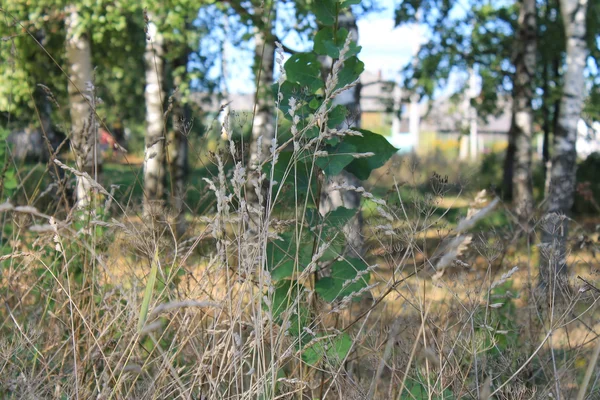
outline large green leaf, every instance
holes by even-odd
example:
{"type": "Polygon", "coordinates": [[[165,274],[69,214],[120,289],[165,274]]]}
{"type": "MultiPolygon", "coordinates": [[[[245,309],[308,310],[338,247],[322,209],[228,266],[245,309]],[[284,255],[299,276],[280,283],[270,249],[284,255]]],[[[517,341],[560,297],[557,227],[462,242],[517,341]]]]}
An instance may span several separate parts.
{"type": "Polygon", "coordinates": [[[17,188],[18,184],[15,171],[14,169],[9,169],[5,172],[4,181],[4,186],[5,188],[10,190],[15,189],[17,188]]]}
{"type": "Polygon", "coordinates": [[[326,150],[329,156],[324,157],[319,157],[316,159],[316,163],[324,172],[329,177],[337,175],[342,172],[342,170],[354,160],[353,154],[357,153],[357,149],[354,145],[344,142],[342,142],[335,146],[327,146],[326,150]]]}
{"type": "Polygon", "coordinates": [[[359,129],[363,136],[348,136],[344,137],[343,141],[353,145],[362,152],[371,152],[375,155],[368,157],[355,159],[344,169],[351,173],[361,180],[366,180],[373,170],[382,166],[399,150],[394,147],[382,136],[367,130],[359,129]]]}
{"type": "MultiPolygon", "coordinates": [[[[315,35],[314,42],[314,52],[320,55],[325,55],[335,59],[339,58],[340,52],[344,45],[349,31],[341,27],[334,36],[334,29],[331,27],[324,27],[315,35]]],[[[362,48],[352,41],[349,50],[345,56],[346,58],[357,55],[362,48]]]]}
{"type": "Polygon", "coordinates": [[[305,269],[312,259],[312,254],[313,238],[307,233],[303,234],[299,244],[295,236],[295,232],[287,232],[279,236],[283,239],[271,241],[267,245],[267,266],[274,281],[278,281],[287,278],[292,277],[294,273],[305,269]]]}
{"type": "MultiPolygon", "coordinates": [[[[323,359],[329,366],[339,366],[346,357],[352,346],[352,338],[346,333],[342,333],[342,334],[333,338],[318,341],[303,351],[302,356],[303,361],[310,365],[315,365],[323,359]]],[[[320,335],[317,337],[322,337],[325,335],[320,335]]]]}
{"type": "Polygon", "coordinates": [[[339,3],[335,0],[316,0],[313,7],[314,13],[318,21],[322,24],[326,26],[331,26],[335,24],[338,11],[339,3]]]}
{"type": "Polygon", "coordinates": [[[290,57],[290,58],[284,65],[286,73],[287,79],[302,86],[307,87],[310,92],[314,93],[324,86],[323,80],[321,78],[321,65],[315,53],[296,53],[290,57]]]}
{"type": "Polygon", "coordinates": [[[364,63],[357,58],[356,56],[352,56],[345,60],[343,66],[338,75],[338,83],[336,88],[341,88],[357,80],[360,76],[364,70],[364,63]]]}
{"type": "Polygon", "coordinates": [[[289,114],[290,108],[290,99],[294,98],[297,104],[295,114],[302,116],[306,116],[312,113],[309,103],[315,99],[314,95],[307,93],[303,86],[297,83],[287,80],[280,85],[276,83],[272,85],[273,93],[276,98],[281,93],[280,109],[288,120],[293,120],[293,117],[289,114]]]}
{"type": "Polygon", "coordinates": [[[296,309],[292,313],[289,320],[290,322],[288,332],[292,337],[298,338],[298,343],[305,344],[309,342],[312,338],[311,335],[306,332],[304,328],[311,326],[312,315],[307,302],[300,302],[300,306],[296,309]]]}
{"type": "Polygon", "coordinates": [[[273,319],[278,321],[281,314],[285,311],[293,304],[295,299],[298,294],[298,285],[296,281],[285,280],[278,284],[275,290],[271,299],[272,308],[273,312],[273,319]]]}
{"type": "Polygon", "coordinates": [[[298,294],[298,284],[294,281],[284,281],[279,284],[275,290],[271,299],[271,303],[273,308],[273,319],[277,321],[279,320],[279,316],[293,304],[295,299],[298,294]]]}
{"type": "Polygon", "coordinates": [[[347,115],[348,111],[346,107],[342,105],[338,105],[332,109],[328,114],[328,118],[327,125],[330,128],[335,128],[344,122],[347,115]]]}
{"type": "Polygon", "coordinates": [[[355,282],[344,286],[346,282],[357,277],[358,272],[366,270],[368,266],[365,262],[360,259],[354,258],[347,258],[343,260],[334,262],[331,268],[331,276],[320,278],[315,287],[316,292],[327,302],[332,302],[335,300],[339,300],[368,286],[370,277],[370,273],[366,273],[355,282]]]}
{"type": "Polygon", "coordinates": [[[307,224],[312,227],[311,231],[318,243],[317,247],[324,243],[329,243],[329,246],[321,256],[319,261],[331,261],[336,259],[342,255],[346,245],[346,241],[342,229],[348,222],[352,218],[356,215],[357,209],[348,209],[343,207],[339,207],[322,218],[318,210],[311,209],[307,210],[306,217],[307,224]],[[321,227],[318,229],[314,228],[321,227]]]}
{"type": "MultiPolygon", "coordinates": [[[[312,158],[306,155],[295,153],[291,151],[282,151],[279,155],[274,171],[273,178],[280,185],[292,185],[300,192],[306,192],[309,188],[309,184],[312,188],[316,179],[312,179],[311,170],[312,158]]],[[[272,167],[272,163],[265,163],[264,170],[268,178],[270,178],[270,172],[272,167]]]]}

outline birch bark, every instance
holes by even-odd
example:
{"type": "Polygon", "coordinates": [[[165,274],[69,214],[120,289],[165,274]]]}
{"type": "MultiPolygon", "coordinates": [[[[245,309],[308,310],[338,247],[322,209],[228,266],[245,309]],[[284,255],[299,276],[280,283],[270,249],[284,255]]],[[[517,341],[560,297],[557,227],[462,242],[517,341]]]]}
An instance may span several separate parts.
{"type": "Polygon", "coordinates": [[[550,174],[550,183],[547,207],[548,214],[545,219],[542,235],[540,274],[540,285],[545,287],[556,279],[563,285],[567,270],[566,258],[567,254],[567,240],[569,228],[569,222],[567,215],[572,207],[575,187],[577,127],[583,105],[585,93],[585,78],[584,74],[588,53],[586,45],[586,19],[588,0],[560,0],[560,7],[565,29],[567,55],[563,92],[560,105],[554,141],[552,162],[550,174]]]}

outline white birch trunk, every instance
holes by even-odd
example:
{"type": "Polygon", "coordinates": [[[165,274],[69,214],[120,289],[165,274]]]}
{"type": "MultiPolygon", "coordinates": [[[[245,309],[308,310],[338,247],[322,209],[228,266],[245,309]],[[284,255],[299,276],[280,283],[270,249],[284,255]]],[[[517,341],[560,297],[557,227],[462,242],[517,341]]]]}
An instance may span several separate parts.
{"type": "Polygon", "coordinates": [[[586,17],[588,0],[560,0],[560,7],[565,29],[567,55],[566,60],[567,65],[564,77],[564,84],[554,141],[554,149],[550,177],[550,184],[547,210],[549,214],[545,220],[542,235],[540,274],[540,284],[544,287],[549,284],[557,277],[562,284],[567,271],[566,259],[568,230],[569,226],[566,216],[571,210],[575,188],[577,127],[583,105],[585,93],[585,79],[584,74],[588,53],[585,40],[586,34],[586,17]]]}
{"type": "MultiPolygon", "coordinates": [[[[67,16],[65,20],[66,36],[66,57],[68,64],[68,72],[69,78],[68,89],[72,130],[72,146],[75,156],[77,169],[88,174],[97,180],[99,167],[102,163],[98,147],[97,135],[98,131],[93,108],[95,97],[92,89],[93,71],[91,60],[91,52],[89,39],[81,30],[81,20],[75,5],[70,5],[66,10],[67,16]]],[[[91,200],[91,186],[89,181],[82,177],[77,177],[76,198],[76,207],[87,207],[91,200]]]]}
{"type": "Polygon", "coordinates": [[[145,55],[146,73],[145,101],[146,105],[146,143],[144,165],[144,215],[154,214],[161,211],[163,203],[165,169],[164,165],[165,145],[165,130],[163,110],[163,100],[164,96],[163,87],[164,62],[163,58],[164,52],[164,39],[151,20],[148,24],[148,35],[145,55]]]}
{"type": "Polygon", "coordinates": [[[252,141],[250,151],[250,166],[254,169],[270,156],[270,149],[275,130],[274,105],[274,101],[271,87],[274,81],[274,67],[275,45],[269,32],[263,30],[257,29],[255,36],[255,61],[257,69],[257,100],[255,106],[255,112],[252,130],[252,141]]]}
{"type": "Polygon", "coordinates": [[[536,64],[537,43],[536,0],[522,0],[519,15],[519,26],[517,44],[517,51],[515,59],[515,70],[513,94],[513,127],[511,131],[514,136],[515,153],[513,175],[513,199],[517,215],[523,227],[527,230],[533,209],[532,173],[533,125],[533,115],[532,100],[534,92],[534,84],[536,64]]]}
{"type": "MultiPolygon", "coordinates": [[[[276,15],[275,4],[269,16],[269,10],[262,8],[256,8],[255,12],[263,14],[263,26],[255,28],[255,68],[257,81],[256,98],[254,109],[254,115],[248,163],[250,171],[256,171],[260,169],[260,165],[270,157],[271,142],[275,134],[275,104],[272,92],[272,84],[274,83],[275,49],[274,37],[271,33],[272,25],[271,21],[276,21],[276,15]]],[[[247,182],[246,200],[258,210],[266,204],[260,204],[258,192],[266,193],[266,182],[258,183],[259,172],[248,175],[253,177],[247,182]]]]}

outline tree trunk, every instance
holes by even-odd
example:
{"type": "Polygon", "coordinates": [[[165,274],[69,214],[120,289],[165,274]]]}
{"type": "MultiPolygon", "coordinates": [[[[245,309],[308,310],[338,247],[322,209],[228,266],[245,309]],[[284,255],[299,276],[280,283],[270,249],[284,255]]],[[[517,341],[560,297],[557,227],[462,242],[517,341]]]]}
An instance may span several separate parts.
{"type": "Polygon", "coordinates": [[[511,124],[509,130],[507,134],[508,138],[508,145],[506,151],[503,170],[503,191],[502,195],[503,199],[508,200],[512,200],[513,196],[513,182],[515,158],[516,151],[515,118],[514,112],[511,119],[511,124]]]}
{"type": "Polygon", "coordinates": [[[537,41],[536,0],[522,0],[519,15],[519,26],[517,43],[518,47],[515,60],[515,73],[513,87],[513,131],[515,147],[513,185],[513,201],[518,218],[524,229],[528,230],[529,220],[533,211],[533,198],[532,175],[531,169],[532,163],[533,115],[532,101],[534,89],[534,82],[536,63],[537,41]]]}
{"type": "MultiPolygon", "coordinates": [[[[545,177],[545,181],[544,192],[547,198],[549,194],[551,177],[551,170],[552,160],[550,152],[551,140],[549,136],[548,139],[545,143],[544,147],[544,151],[547,152],[548,156],[545,167],[546,169],[544,177],[545,177]]],[[[561,100],[557,99],[554,104],[553,118],[552,129],[553,135],[557,131],[560,112],[560,106],[561,100]]],[[[554,79],[558,81],[560,74],[560,55],[554,59],[554,79]]]]}
{"type": "MultiPolygon", "coordinates": [[[[79,171],[86,172],[94,179],[98,180],[98,171],[101,165],[101,160],[97,138],[97,124],[95,118],[95,110],[93,109],[95,98],[92,87],[93,75],[90,44],[89,40],[85,34],[80,32],[81,20],[75,5],[70,5],[66,10],[67,16],[65,20],[66,36],[66,57],[68,64],[68,71],[69,79],[68,88],[72,129],[71,141],[76,161],[76,166],[79,171]]],[[[77,207],[88,207],[91,200],[91,186],[89,181],[82,177],[77,176],[76,203],[77,207]]]]}
{"type": "Polygon", "coordinates": [[[546,177],[548,164],[550,159],[549,148],[549,143],[551,132],[551,123],[552,125],[550,106],[550,91],[549,84],[550,80],[548,66],[544,63],[543,70],[543,84],[542,91],[543,89],[542,106],[542,112],[543,124],[542,128],[543,132],[542,151],[541,153],[542,161],[543,176],[546,177]]]}
{"type": "Polygon", "coordinates": [[[164,62],[163,58],[164,52],[164,40],[154,23],[150,20],[147,25],[147,42],[145,55],[146,75],[145,101],[146,105],[146,143],[144,165],[144,215],[153,215],[161,212],[163,204],[165,171],[164,164],[165,129],[163,111],[163,100],[164,96],[163,87],[164,62]]]}
{"type": "MultiPolygon", "coordinates": [[[[272,93],[272,85],[274,81],[275,45],[273,37],[271,33],[272,26],[270,20],[276,21],[275,9],[271,10],[272,14],[269,19],[268,10],[260,9],[256,9],[263,14],[263,27],[257,27],[255,34],[255,65],[257,90],[256,94],[253,125],[252,126],[252,137],[250,146],[249,165],[252,170],[256,169],[263,162],[269,158],[271,145],[275,130],[274,105],[274,99],[272,93]]],[[[249,189],[250,197],[255,197],[254,188],[249,189]]]]}
{"type": "MultiPolygon", "coordinates": [[[[331,189],[336,185],[351,185],[357,187],[361,186],[360,180],[351,174],[344,171],[341,174],[333,177],[328,177],[322,190],[320,206],[320,212],[323,215],[340,207],[344,207],[350,209],[359,209],[355,217],[346,224],[343,229],[346,241],[346,253],[352,257],[364,257],[364,239],[362,233],[363,221],[362,214],[360,210],[361,195],[355,191],[335,190],[331,189]]],[[[360,127],[361,121],[360,99],[361,93],[361,86],[358,84],[334,99],[333,106],[341,104],[347,108],[349,117],[346,121],[352,121],[348,124],[355,127],[360,127]]],[[[347,29],[353,40],[358,43],[358,30],[355,17],[350,11],[339,16],[338,23],[339,28],[343,28],[347,29]]],[[[324,60],[323,70],[329,70],[327,63],[332,63],[331,59],[324,60]]]]}
{"type": "MultiPolygon", "coordinates": [[[[171,206],[175,214],[176,233],[177,237],[182,237],[186,229],[184,208],[185,204],[185,191],[186,182],[189,170],[188,164],[189,146],[188,137],[191,124],[191,110],[188,104],[183,102],[183,97],[181,91],[181,86],[185,79],[186,73],[175,76],[173,83],[176,90],[175,101],[172,111],[172,127],[169,140],[169,171],[172,184],[171,193],[171,206]]],[[[173,71],[181,67],[187,68],[188,58],[188,54],[186,54],[173,62],[173,71]]]]}
{"type": "Polygon", "coordinates": [[[560,0],[560,7],[564,23],[566,36],[567,62],[557,127],[554,138],[554,147],[551,170],[551,180],[548,199],[548,214],[545,218],[542,235],[540,274],[540,283],[542,287],[546,287],[553,282],[553,278],[557,278],[560,287],[563,287],[567,267],[566,262],[568,230],[569,226],[566,215],[570,212],[573,202],[576,174],[576,150],[577,128],[583,104],[585,92],[585,82],[584,71],[587,59],[586,36],[586,26],[587,0],[560,0]]]}

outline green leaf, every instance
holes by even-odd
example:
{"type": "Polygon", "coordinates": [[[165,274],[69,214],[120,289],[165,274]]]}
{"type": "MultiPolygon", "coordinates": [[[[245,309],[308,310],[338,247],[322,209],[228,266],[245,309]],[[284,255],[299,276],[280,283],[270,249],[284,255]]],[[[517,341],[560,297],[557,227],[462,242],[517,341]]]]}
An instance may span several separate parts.
{"type": "Polygon", "coordinates": [[[335,229],[340,229],[348,223],[350,219],[356,215],[357,211],[356,209],[350,209],[343,207],[338,207],[337,209],[328,213],[325,217],[325,221],[327,226],[335,229]]]}
{"type": "Polygon", "coordinates": [[[366,270],[369,266],[363,261],[356,258],[347,258],[332,264],[331,271],[331,276],[322,278],[316,283],[315,288],[316,292],[327,302],[332,302],[335,300],[340,300],[345,297],[360,290],[368,285],[371,273],[367,273],[358,278],[356,282],[344,285],[349,281],[357,277],[358,272],[366,270]]]}
{"type": "MultiPolygon", "coordinates": [[[[326,363],[331,366],[339,366],[347,356],[352,346],[352,338],[346,333],[342,333],[341,335],[327,340],[318,341],[303,351],[302,356],[303,361],[310,365],[315,365],[323,359],[326,363]]],[[[322,337],[325,335],[321,334],[317,337],[322,337]]]]}
{"type": "Polygon", "coordinates": [[[326,150],[329,156],[324,157],[316,157],[316,164],[322,169],[327,176],[330,177],[340,174],[344,168],[354,160],[353,154],[357,152],[357,148],[351,144],[345,142],[341,142],[336,146],[331,147],[327,146],[326,150]]]}
{"type": "Polygon", "coordinates": [[[320,259],[320,261],[327,261],[337,259],[342,253],[345,246],[345,237],[342,231],[343,227],[356,215],[357,209],[350,209],[343,207],[339,207],[322,217],[318,210],[310,209],[306,211],[306,222],[311,227],[310,231],[315,235],[319,243],[328,242],[332,242],[330,247],[320,259]]]}
{"type": "Polygon", "coordinates": [[[139,320],[138,323],[138,332],[141,331],[145,324],[147,318],[149,306],[155,286],[158,269],[159,259],[159,255],[158,248],[157,246],[152,262],[151,269],[148,280],[146,286],[144,295],[141,307],[139,320]]]}
{"type": "Polygon", "coordinates": [[[291,56],[289,60],[284,65],[287,77],[287,80],[308,88],[311,93],[314,93],[324,86],[324,84],[321,78],[320,63],[315,53],[298,53],[291,56]]]}
{"type": "Polygon", "coordinates": [[[295,281],[285,280],[280,283],[275,290],[271,299],[274,320],[279,321],[280,315],[290,307],[294,302],[294,300],[298,294],[298,283],[295,281]]]}
{"type": "Polygon", "coordinates": [[[309,107],[314,110],[315,110],[320,106],[322,102],[318,100],[315,96],[309,103],[309,107]]]}
{"type": "MultiPolygon", "coordinates": [[[[290,151],[280,152],[275,168],[273,178],[280,185],[294,185],[298,191],[308,192],[309,186],[312,187],[316,180],[317,179],[312,179],[311,172],[312,157],[308,157],[304,155],[290,151]]],[[[269,178],[272,165],[272,163],[267,163],[264,167],[265,172],[269,178]]]]}
{"type": "Polygon", "coordinates": [[[280,108],[287,119],[292,120],[292,116],[288,113],[290,109],[289,102],[292,97],[296,100],[298,106],[296,110],[296,114],[301,115],[308,115],[313,113],[309,108],[308,103],[314,101],[315,96],[307,93],[305,89],[300,84],[286,80],[280,87],[278,83],[273,84],[272,87],[274,96],[276,99],[279,92],[283,97],[280,103],[280,108]]]}
{"type": "MultiPolygon", "coordinates": [[[[335,35],[332,27],[325,27],[316,33],[314,40],[314,52],[320,55],[326,55],[335,59],[339,58],[340,52],[344,45],[349,32],[344,28],[339,29],[335,35]]],[[[346,58],[357,55],[361,49],[353,40],[345,57],[346,58]]]]}
{"type": "Polygon", "coordinates": [[[338,105],[329,112],[328,117],[327,126],[330,128],[335,128],[343,123],[348,113],[348,109],[342,105],[338,105]]]}
{"type": "Polygon", "coordinates": [[[309,342],[312,338],[304,329],[305,327],[309,327],[312,319],[311,312],[309,308],[303,305],[309,305],[305,302],[300,302],[300,306],[293,313],[290,317],[290,323],[288,331],[289,334],[294,337],[299,338],[299,343],[305,344],[309,342]]]}
{"type": "Polygon", "coordinates": [[[318,0],[314,2],[314,13],[318,21],[322,24],[326,26],[331,26],[335,24],[336,20],[338,3],[334,0],[318,0]]]}
{"type": "Polygon", "coordinates": [[[267,266],[271,274],[272,280],[277,281],[293,276],[294,272],[301,271],[305,269],[312,259],[312,253],[313,241],[309,234],[304,234],[300,243],[297,243],[294,232],[287,232],[281,235],[282,240],[278,240],[272,241],[267,244],[267,266]]]}
{"type": "Polygon", "coordinates": [[[364,70],[364,63],[354,56],[345,60],[342,68],[339,73],[338,78],[338,84],[335,88],[340,88],[352,83],[358,79],[364,70]]]}
{"type": "Polygon", "coordinates": [[[363,136],[348,136],[344,137],[343,141],[353,145],[362,152],[371,152],[375,154],[370,157],[355,159],[344,169],[351,173],[361,180],[366,180],[374,169],[376,169],[384,165],[398,150],[394,147],[382,136],[367,130],[359,129],[363,136]]]}
{"type": "Polygon", "coordinates": [[[14,170],[10,169],[6,171],[4,181],[4,187],[9,190],[16,189],[18,185],[14,170]]]}
{"type": "Polygon", "coordinates": [[[344,1],[340,1],[340,5],[342,8],[346,8],[350,6],[351,5],[355,5],[360,4],[361,0],[342,0],[344,1]]]}

